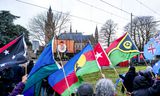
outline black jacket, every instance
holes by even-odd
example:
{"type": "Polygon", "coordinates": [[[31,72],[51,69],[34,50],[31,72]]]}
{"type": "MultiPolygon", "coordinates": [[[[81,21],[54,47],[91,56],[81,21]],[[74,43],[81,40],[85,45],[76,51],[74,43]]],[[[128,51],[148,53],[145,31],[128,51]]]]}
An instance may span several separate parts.
{"type": "Polygon", "coordinates": [[[132,92],[133,90],[133,82],[134,78],[139,74],[136,73],[134,68],[130,68],[128,72],[126,74],[124,78],[121,76],[120,77],[125,81],[123,83],[128,92],[132,92]]]}
{"type": "Polygon", "coordinates": [[[160,81],[156,81],[152,86],[150,86],[150,82],[148,82],[147,78],[146,78],[143,76],[136,76],[133,82],[134,89],[132,93],[132,96],[159,96],[160,92],[160,81]]]}

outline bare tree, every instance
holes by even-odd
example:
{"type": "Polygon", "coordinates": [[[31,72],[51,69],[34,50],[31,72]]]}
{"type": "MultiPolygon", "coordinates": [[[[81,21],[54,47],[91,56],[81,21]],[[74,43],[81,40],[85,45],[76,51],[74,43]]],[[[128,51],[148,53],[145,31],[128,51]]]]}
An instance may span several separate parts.
{"type": "Polygon", "coordinates": [[[48,43],[54,35],[58,35],[61,31],[66,29],[67,28],[67,24],[68,24],[70,20],[69,17],[69,13],[64,14],[60,12],[58,13],[53,13],[51,9],[51,6],[48,11],[49,12],[42,13],[37,15],[36,17],[32,18],[30,22],[29,23],[29,30],[31,31],[30,34],[33,37],[30,37],[36,39],[40,41],[42,45],[44,45],[48,43]]]}
{"type": "Polygon", "coordinates": [[[132,32],[131,29],[131,25],[130,23],[126,25],[124,30],[130,33],[131,37],[135,43],[136,45],[139,49],[139,50],[143,50],[144,45],[148,42],[151,37],[156,33],[156,29],[157,25],[155,21],[154,23],[154,18],[151,16],[143,16],[141,17],[136,17],[133,19],[132,26],[132,32]]]}
{"type": "Polygon", "coordinates": [[[107,22],[102,26],[100,33],[100,39],[99,37],[100,41],[101,41],[106,45],[104,46],[109,46],[112,41],[114,40],[115,32],[117,25],[118,24],[114,23],[111,19],[109,20],[105,21],[107,22]]]}

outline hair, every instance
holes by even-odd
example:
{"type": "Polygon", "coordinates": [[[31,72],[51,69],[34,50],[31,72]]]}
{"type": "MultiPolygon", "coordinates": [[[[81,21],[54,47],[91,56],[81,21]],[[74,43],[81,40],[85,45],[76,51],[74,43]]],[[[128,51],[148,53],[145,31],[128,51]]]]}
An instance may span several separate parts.
{"type": "Polygon", "coordinates": [[[115,88],[113,82],[109,79],[104,78],[102,79],[101,79],[97,82],[96,87],[96,94],[95,92],[96,96],[114,96],[115,94],[115,88]]]}
{"type": "Polygon", "coordinates": [[[130,66],[129,69],[129,71],[135,72],[136,70],[134,66],[130,66]]]}
{"type": "Polygon", "coordinates": [[[153,70],[154,69],[150,66],[147,66],[146,68],[146,72],[152,72],[153,70]]]}
{"type": "Polygon", "coordinates": [[[60,41],[60,43],[64,43],[64,41],[60,41]]]}
{"type": "Polygon", "coordinates": [[[91,84],[88,83],[84,83],[80,85],[78,89],[76,94],[78,95],[76,96],[93,96],[94,92],[93,87],[91,84]]]}

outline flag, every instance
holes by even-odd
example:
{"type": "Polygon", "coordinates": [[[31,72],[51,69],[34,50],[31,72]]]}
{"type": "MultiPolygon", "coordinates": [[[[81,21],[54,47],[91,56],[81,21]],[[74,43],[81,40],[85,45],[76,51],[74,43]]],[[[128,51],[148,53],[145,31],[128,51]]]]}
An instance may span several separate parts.
{"type": "Polygon", "coordinates": [[[155,38],[151,38],[150,41],[146,42],[148,43],[144,46],[144,54],[145,58],[150,59],[148,60],[153,60],[155,55],[160,55],[160,51],[159,48],[160,50],[160,45],[155,38]]]}
{"type": "Polygon", "coordinates": [[[155,35],[156,36],[152,38],[154,38],[156,43],[160,44],[160,31],[159,33],[155,35]]]}
{"type": "Polygon", "coordinates": [[[76,88],[78,88],[81,83],[84,80],[81,77],[82,75],[90,73],[99,71],[99,68],[96,62],[95,56],[93,50],[93,49],[89,43],[88,45],[85,46],[87,47],[85,47],[77,54],[72,58],[64,65],[63,69],[61,69],[57,71],[51,75],[50,75],[48,79],[49,83],[53,89],[54,90],[58,93],[63,96],[69,96],[70,94],[75,92],[76,88]]]}
{"type": "MultiPolygon", "coordinates": [[[[51,74],[58,70],[59,70],[59,66],[56,63],[53,56],[52,49],[53,48],[52,45],[53,44],[55,43],[51,42],[45,47],[45,48],[38,59],[36,63],[29,74],[28,80],[27,81],[25,85],[25,87],[23,91],[24,96],[39,96],[40,88],[41,84],[43,79],[47,77],[51,74]]],[[[54,40],[53,38],[52,42],[54,40]]]]}
{"type": "MultiPolygon", "coordinates": [[[[114,85],[116,89],[118,85],[122,80],[122,82],[125,81],[121,78],[117,78],[115,84],[114,85]]],[[[124,77],[125,77],[126,74],[120,74],[124,77]]]]}
{"type": "Polygon", "coordinates": [[[156,75],[157,74],[159,69],[160,69],[160,61],[159,61],[156,63],[155,64],[153,67],[153,71],[156,75]]]}
{"type": "Polygon", "coordinates": [[[26,44],[24,40],[24,36],[22,35],[18,37],[1,48],[0,49],[0,70],[2,70],[7,67],[12,66],[16,64],[22,64],[27,62],[26,53],[27,48],[26,50],[26,44]]]}
{"type": "Polygon", "coordinates": [[[124,35],[117,39],[112,43],[111,44],[106,50],[106,54],[107,53],[110,60],[113,66],[114,66],[121,62],[128,60],[134,56],[138,54],[139,54],[139,52],[136,46],[131,39],[128,33],[125,33],[124,35]]]}
{"type": "Polygon", "coordinates": [[[110,66],[111,63],[107,55],[100,44],[101,43],[97,43],[94,48],[95,58],[96,56],[97,61],[99,64],[99,66],[110,66]]]}

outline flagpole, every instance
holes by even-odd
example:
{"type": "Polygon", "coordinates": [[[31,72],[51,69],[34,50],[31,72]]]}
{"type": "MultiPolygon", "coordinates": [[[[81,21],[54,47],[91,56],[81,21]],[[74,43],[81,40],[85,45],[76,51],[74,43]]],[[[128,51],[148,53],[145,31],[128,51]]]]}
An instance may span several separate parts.
{"type": "Polygon", "coordinates": [[[102,50],[108,59],[111,65],[118,76],[120,75],[118,73],[114,66],[112,66],[112,64],[108,56],[102,47],[100,43],[99,43],[102,49],[102,50]]]}
{"type": "MultiPolygon", "coordinates": [[[[144,58],[143,54],[142,57],[144,61],[146,66],[148,66],[148,65],[145,59],[144,58]]],[[[153,78],[154,78],[154,77],[153,73],[149,70],[153,78]]]]}
{"type": "MultiPolygon", "coordinates": [[[[102,70],[99,64],[99,62],[98,62],[96,57],[95,57],[96,59],[97,64],[101,74],[104,79],[105,76],[102,72],[102,70]]],[[[94,57],[95,55],[95,53],[93,49],[94,57]]]]}
{"type": "MultiPolygon", "coordinates": [[[[146,66],[148,66],[148,64],[147,64],[146,60],[144,58],[143,54],[142,57],[144,61],[146,66]]],[[[139,49],[137,47],[134,42],[132,41],[135,46],[137,48],[137,50],[139,49]]],[[[154,76],[153,73],[150,71],[151,74],[153,78],[154,76]]],[[[131,38],[129,34],[128,35],[131,38]]],[[[132,40],[132,39],[131,40],[132,40]]],[[[140,53],[140,52],[139,53],[140,53]]]]}
{"type": "Polygon", "coordinates": [[[29,62],[25,63],[25,74],[27,74],[27,63],[29,62]]]}
{"type": "MultiPolygon", "coordinates": [[[[97,64],[101,74],[104,79],[105,76],[102,72],[102,70],[99,64],[99,62],[98,62],[96,57],[95,57],[96,61],[97,64]]],[[[89,42],[92,47],[93,48],[92,44],[91,43],[89,39],[89,42]]],[[[95,56],[95,53],[93,49],[93,52],[94,56],[95,56]]]]}
{"type": "MultiPolygon", "coordinates": [[[[66,77],[65,71],[63,65],[63,64],[59,51],[58,52],[58,57],[59,57],[62,68],[63,73],[65,78],[66,85],[67,85],[70,96],[71,96],[71,92],[70,89],[67,78],[66,77]]],[[[57,39],[58,41],[58,38],[57,39]]]]}
{"type": "MultiPolygon", "coordinates": [[[[24,56],[27,57],[27,51],[28,53],[27,49],[27,45],[24,38],[24,34],[21,36],[23,36],[23,40],[24,48],[25,51],[24,56]]],[[[28,62],[29,63],[28,61],[27,63],[26,62],[25,65],[25,74],[27,74],[27,69],[28,65],[27,67],[28,63],[27,65],[28,62]]]]}
{"type": "MultiPolygon", "coordinates": [[[[102,49],[109,61],[111,65],[118,77],[119,77],[119,73],[118,72],[111,62],[107,54],[104,50],[103,47],[102,49]]],[[[126,88],[123,83],[122,81],[122,85],[125,89],[126,91],[126,88]]],[[[101,44],[100,45],[102,48],[101,44]]]]}

